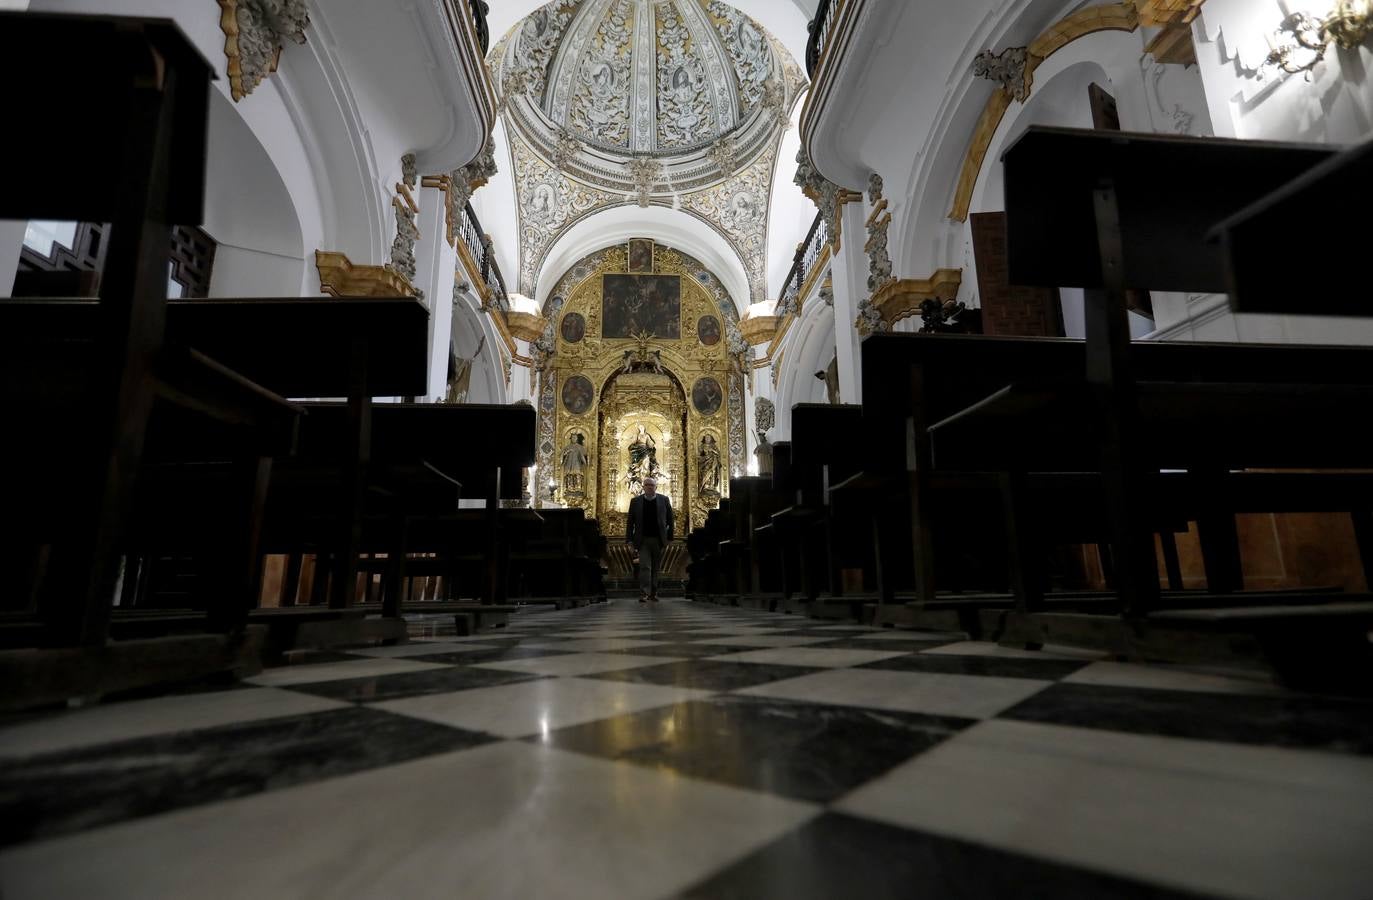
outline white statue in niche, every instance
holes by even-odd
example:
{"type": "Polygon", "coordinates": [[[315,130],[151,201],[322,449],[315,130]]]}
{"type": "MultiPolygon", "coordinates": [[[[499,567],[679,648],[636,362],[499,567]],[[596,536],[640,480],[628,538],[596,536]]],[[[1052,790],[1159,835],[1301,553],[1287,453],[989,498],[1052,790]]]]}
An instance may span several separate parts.
{"type": "Polygon", "coordinates": [[[720,491],[722,463],[721,456],[717,441],[712,434],[706,434],[702,438],[697,460],[697,470],[699,474],[699,492],[703,495],[718,495],[720,491]]]}
{"type": "Polygon", "coordinates": [[[660,469],[656,456],[656,442],[644,424],[639,424],[636,436],[628,447],[629,463],[627,475],[628,488],[633,496],[642,492],[642,480],[650,475],[658,476],[660,469]]]}
{"type": "Polygon", "coordinates": [[[563,472],[563,483],[564,493],[570,495],[580,495],[584,490],[584,474],[587,462],[587,456],[584,444],[585,436],[580,432],[576,432],[571,435],[569,444],[563,451],[561,457],[563,472]]]}

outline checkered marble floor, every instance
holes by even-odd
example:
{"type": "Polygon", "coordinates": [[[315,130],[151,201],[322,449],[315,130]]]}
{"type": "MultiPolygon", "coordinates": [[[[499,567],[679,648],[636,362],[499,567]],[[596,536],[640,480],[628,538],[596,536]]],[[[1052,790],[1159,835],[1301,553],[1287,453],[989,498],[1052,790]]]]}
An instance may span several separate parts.
{"type": "Polygon", "coordinates": [[[0,896],[7,898],[557,897],[561,898],[1144,897],[1365,898],[1373,895],[1373,705],[1359,700],[1295,695],[1235,674],[1124,664],[1061,648],[1029,653],[965,640],[959,635],[873,629],[679,602],[619,603],[579,610],[521,613],[499,634],[456,638],[440,618],[413,622],[411,643],[318,655],[227,689],[199,689],[0,723],[0,896]]]}

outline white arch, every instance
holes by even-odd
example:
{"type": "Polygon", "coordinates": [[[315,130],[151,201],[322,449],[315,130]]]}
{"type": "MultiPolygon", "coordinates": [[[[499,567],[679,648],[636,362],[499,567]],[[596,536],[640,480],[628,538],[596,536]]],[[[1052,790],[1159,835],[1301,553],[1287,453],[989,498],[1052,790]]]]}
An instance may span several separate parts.
{"type": "Polygon", "coordinates": [[[741,261],[729,243],[709,226],[687,213],[660,207],[641,208],[636,205],[627,205],[594,213],[575,224],[549,248],[538,276],[535,299],[541,309],[560,277],[580,259],[597,250],[636,237],[649,238],[683,251],[695,257],[720,279],[742,316],[750,297],[748,280],[741,261]]]}
{"type": "MultiPolygon", "coordinates": [[[[899,272],[922,274],[944,266],[957,267],[970,263],[965,223],[954,222],[948,216],[969,140],[989,94],[989,87],[968,75],[956,103],[943,110],[944,123],[926,156],[915,160],[910,170],[906,196],[913,199],[894,215],[892,240],[894,261],[899,272]]],[[[1069,112],[1055,109],[1061,89],[1065,95],[1076,89],[1082,76],[1080,105],[1073,109],[1087,110],[1086,83],[1091,80],[1078,66],[1085,63],[1095,67],[1095,79],[1117,91],[1124,125],[1147,128],[1147,109],[1143,126],[1139,124],[1135,86],[1127,84],[1132,66],[1136,82],[1142,38],[1139,33],[1110,30],[1090,34],[1069,43],[1040,64],[1034,72],[1034,87],[1027,104],[1013,103],[999,124],[983,160],[970,210],[1003,209],[998,197],[994,202],[988,186],[999,192],[1000,155],[1014,137],[1032,122],[1070,125],[1069,112]],[[1062,87],[1050,87],[1068,69],[1074,73],[1062,87]]],[[[962,298],[973,283],[970,269],[964,272],[962,298]]],[[[1071,119],[1090,128],[1090,120],[1071,119]]]]}
{"type": "Polygon", "coordinates": [[[827,367],[836,350],[836,326],[833,308],[813,297],[803,308],[801,318],[793,324],[783,346],[782,368],[778,380],[776,394],[776,424],[774,440],[789,440],[791,432],[791,408],[796,403],[827,402],[824,383],[814,378],[814,373],[827,367]]]}
{"type": "Polygon", "coordinates": [[[461,295],[462,302],[454,302],[451,329],[453,351],[459,358],[471,358],[480,344],[482,350],[473,363],[467,403],[505,403],[509,399],[502,360],[502,339],[487,315],[479,311],[479,301],[467,291],[461,295]]]}
{"type": "Polygon", "coordinates": [[[300,293],[305,273],[307,252],[297,200],[276,164],[252,127],[238,114],[229,98],[214,90],[209,103],[209,148],[205,190],[206,206],[204,228],[218,244],[210,288],[211,296],[294,296],[300,293]]]}

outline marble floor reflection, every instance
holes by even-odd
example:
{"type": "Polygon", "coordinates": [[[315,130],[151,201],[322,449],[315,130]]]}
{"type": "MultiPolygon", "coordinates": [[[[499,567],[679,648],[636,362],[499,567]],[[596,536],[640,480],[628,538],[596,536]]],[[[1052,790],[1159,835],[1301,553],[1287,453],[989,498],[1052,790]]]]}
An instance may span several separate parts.
{"type": "Polygon", "coordinates": [[[884,630],[677,601],[648,606],[623,601],[579,610],[521,612],[500,632],[460,638],[440,619],[416,619],[410,643],[307,655],[232,687],[205,687],[86,708],[26,715],[0,722],[0,898],[443,897],[474,898],[1021,898],[1366,898],[1373,895],[1373,703],[1297,695],[1243,675],[1125,664],[1058,648],[1032,653],[964,640],[963,635],[884,630]]]}

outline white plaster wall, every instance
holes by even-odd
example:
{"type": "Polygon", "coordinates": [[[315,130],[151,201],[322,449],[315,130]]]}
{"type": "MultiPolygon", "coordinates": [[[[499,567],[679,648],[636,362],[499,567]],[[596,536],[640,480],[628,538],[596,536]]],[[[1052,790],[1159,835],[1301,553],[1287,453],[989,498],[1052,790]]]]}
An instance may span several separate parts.
{"type": "MultiPolygon", "coordinates": [[[[253,128],[237,113],[228,97],[216,91],[210,102],[209,144],[212,149],[207,162],[205,230],[218,242],[210,289],[211,296],[295,296],[318,291],[316,277],[312,286],[306,271],[306,242],[291,192],[253,128]]],[[[310,220],[312,235],[317,240],[320,224],[317,208],[310,220]]],[[[296,184],[308,195],[312,193],[312,182],[298,179],[296,184]]],[[[262,104],[260,109],[281,111],[275,104],[262,104]]],[[[308,275],[314,276],[312,263],[308,275]]]]}
{"type": "Polygon", "coordinates": [[[1366,74],[1373,65],[1373,49],[1366,45],[1349,52],[1332,47],[1309,81],[1302,75],[1291,76],[1261,65],[1269,50],[1268,41],[1285,15],[1283,7],[1319,15],[1329,12],[1334,0],[1304,0],[1300,3],[1280,3],[1276,0],[1208,0],[1192,27],[1199,65],[1217,134],[1243,138],[1348,143],[1373,135],[1373,80],[1366,74]]]}
{"type": "Polygon", "coordinates": [[[495,130],[495,157],[498,173],[474,194],[471,204],[484,231],[492,237],[496,260],[509,288],[516,289],[519,275],[519,230],[517,210],[518,202],[513,174],[513,168],[504,121],[499,120],[495,130]]]}
{"type": "Polygon", "coordinates": [[[454,349],[460,358],[471,359],[480,344],[482,350],[474,363],[467,401],[474,403],[505,403],[509,394],[501,362],[500,337],[486,314],[479,312],[479,302],[469,291],[460,296],[451,306],[451,337],[454,349]]]}
{"type": "MultiPolygon", "coordinates": [[[[815,279],[816,288],[803,300],[801,316],[792,324],[777,351],[782,356],[776,386],[772,388],[772,367],[757,370],[756,377],[760,382],[767,382],[776,410],[776,424],[768,437],[773,442],[789,440],[791,433],[791,408],[797,403],[828,402],[824,383],[814,378],[815,372],[826,368],[837,352],[836,331],[840,316],[836,312],[839,305],[829,306],[818,298],[818,286],[825,278],[815,279]]],[[[856,402],[854,394],[844,394],[841,382],[841,393],[845,402],[856,402]]],[[[847,324],[844,333],[853,334],[852,324],[847,324]]]]}
{"type": "Polygon", "coordinates": [[[0,220],[0,297],[10,297],[22,248],[27,222],[23,220],[0,220]]]}
{"type": "Polygon", "coordinates": [[[779,299],[784,281],[793,263],[797,245],[804,240],[816,214],[816,208],[795,183],[794,179],[797,167],[796,159],[801,143],[797,124],[804,98],[800,98],[794,108],[791,125],[782,138],[774,171],[771,203],[769,211],[767,261],[767,296],[772,299],[779,299]]]}
{"type": "MultiPolygon", "coordinates": [[[[1353,143],[1373,136],[1373,82],[1367,74],[1373,62],[1373,52],[1367,45],[1347,52],[1333,47],[1309,77],[1289,75],[1263,64],[1272,37],[1286,12],[1276,0],[1208,0],[1192,29],[1200,77],[1213,133],[1226,137],[1323,143],[1353,143]]],[[[1181,340],[1355,344],[1373,344],[1373,321],[1365,319],[1241,314],[1231,314],[1222,295],[1154,294],[1158,339],[1181,340]]],[[[1328,0],[1309,0],[1298,8],[1316,15],[1325,14],[1333,4],[1328,0]]]]}

